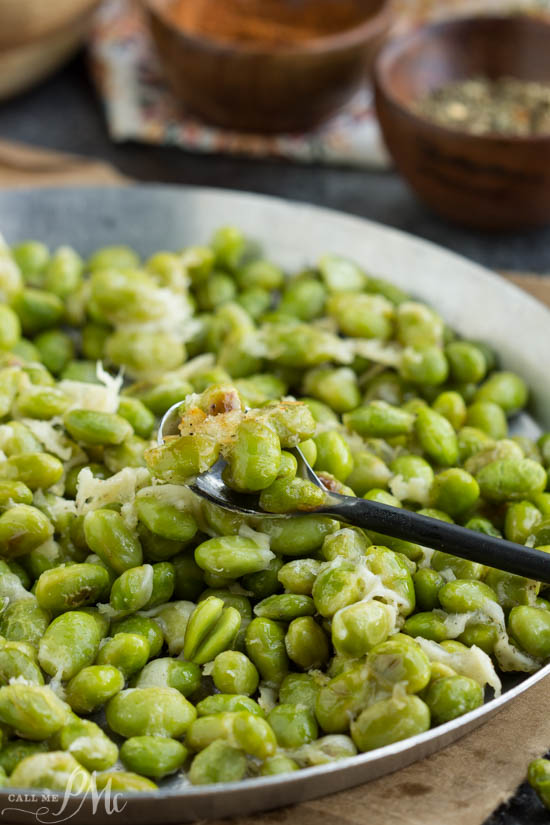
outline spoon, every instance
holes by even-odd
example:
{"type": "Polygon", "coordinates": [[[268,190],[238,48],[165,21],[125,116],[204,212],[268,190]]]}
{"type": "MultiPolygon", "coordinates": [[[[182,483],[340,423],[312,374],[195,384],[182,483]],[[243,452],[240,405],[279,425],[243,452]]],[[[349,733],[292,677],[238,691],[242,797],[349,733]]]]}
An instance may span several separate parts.
{"type": "MultiPolygon", "coordinates": [[[[306,513],[330,516],[348,524],[418,544],[491,567],[546,583],[550,583],[550,554],[499,538],[487,535],[407,510],[376,502],[327,491],[326,505],[306,513]]],[[[303,516],[305,511],[297,511],[279,516],[265,512],[259,507],[259,495],[238,493],[226,485],[221,476],[227,462],[220,458],[208,471],[196,477],[189,487],[194,493],[227,510],[250,516],[276,518],[303,516]]],[[[179,412],[182,402],[178,402],[169,409],[161,421],[157,442],[162,445],[166,436],[178,435],[179,412]]],[[[322,489],[326,489],[299,449],[295,447],[292,451],[298,462],[298,475],[309,480],[322,489]]]]}

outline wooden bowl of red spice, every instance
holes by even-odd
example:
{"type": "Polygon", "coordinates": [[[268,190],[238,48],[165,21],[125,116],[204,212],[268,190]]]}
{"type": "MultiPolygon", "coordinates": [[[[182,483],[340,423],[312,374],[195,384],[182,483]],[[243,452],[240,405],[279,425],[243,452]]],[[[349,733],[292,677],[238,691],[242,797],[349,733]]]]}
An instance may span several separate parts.
{"type": "Polygon", "coordinates": [[[148,10],[152,34],[169,83],[184,105],[210,122],[231,129],[265,132],[290,132],[306,130],[327,119],[347,101],[364,79],[368,66],[390,25],[388,0],[142,0],[148,10]]]}
{"type": "Polygon", "coordinates": [[[550,223],[550,22],[534,17],[517,15],[466,18],[425,25],[416,31],[385,45],[379,54],[374,69],[377,111],[384,137],[399,171],[425,203],[447,218],[471,227],[493,230],[521,229],[550,223]]]}

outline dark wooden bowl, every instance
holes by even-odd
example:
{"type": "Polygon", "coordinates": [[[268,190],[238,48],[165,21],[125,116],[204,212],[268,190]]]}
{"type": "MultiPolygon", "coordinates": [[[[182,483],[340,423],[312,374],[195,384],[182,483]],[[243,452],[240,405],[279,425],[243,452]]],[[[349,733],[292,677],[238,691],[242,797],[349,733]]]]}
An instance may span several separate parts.
{"type": "Polygon", "coordinates": [[[185,106],[210,122],[231,129],[265,132],[291,132],[307,130],[328,118],[349,99],[364,78],[366,70],[390,25],[389,0],[354,0],[357,10],[353,27],[340,31],[335,31],[324,36],[285,46],[269,45],[259,42],[225,42],[204,37],[177,27],[166,13],[168,0],[143,0],[149,14],[150,26],[167,79],[175,93],[185,106]]]}
{"type": "Polygon", "coordinates": [[[411,110],[411,102],[447,82],[482,74],[493,79],[505,76],[550,83],[550,23],[526,16],[468,18],[428,25],[385,46],[378,55],[374,71],[377,109],[385,140],[398,169],[421,198],[435,210],[450,219],[474,227],[493,230],[516,229],[550,223],[550,136],[532,137],[473,136],[433,124],[411,110]]]}

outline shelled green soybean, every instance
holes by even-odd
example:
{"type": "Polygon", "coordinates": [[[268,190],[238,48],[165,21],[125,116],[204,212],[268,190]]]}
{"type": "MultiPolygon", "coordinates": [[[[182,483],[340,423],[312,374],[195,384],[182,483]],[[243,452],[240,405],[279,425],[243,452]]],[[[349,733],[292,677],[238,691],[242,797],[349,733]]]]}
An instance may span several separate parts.
{"type": "Polygon", "coordinates": [[[550,547],[550,494],[546,492],[550,434],[534,441],[508,435],[508,419],[527,405],[528,390],[522,378],[498,367],[497,356],[485,343],[460,340],[434,310],[343,258],[327,254],[309,269],[288,276],[236,228],[224,228],[206,246],[156,254],[145,262],[125,246],[100,249],[86,261],[69,246],[52,251],[36,240],[0,248],[0,783],[64,789],[70,775],[84,792],[93,785],[143,793],[180,770],[196,785],[277,774],[352,756],[427,730],[476,708],[500,684],[495,668],[533,672],[550,656],[550,605],[540,584],[389,537],[347,527],[311,512],[325,499],[322,491],[297,477],[292,447],[299,445],[328,488],[416,510],[530,546],[550,547]],[[224,481],[240,492],[259,494],[266,517],[244,519],[193,498],[184,483],[209,468],[221,454],[228,461],[224,481]],[[160,416],[181,400],[181,435],[158,448],[154,440],[160,416]],[[302,515],[288,521],[278,516],[297,509],[302,515]]]}

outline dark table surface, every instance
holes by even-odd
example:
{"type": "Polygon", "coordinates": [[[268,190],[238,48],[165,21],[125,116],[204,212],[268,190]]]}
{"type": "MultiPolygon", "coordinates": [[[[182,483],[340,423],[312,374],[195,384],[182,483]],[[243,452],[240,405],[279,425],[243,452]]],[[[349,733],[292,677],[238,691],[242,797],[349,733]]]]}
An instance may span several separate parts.
{"type": "MultiPolygon", "coordinates": [[[[0,106],[0,137],[104,159],[110,162],[126,175],[144,181],[206,185],[244,190],[274,195],[338,209],[390,225],[438,243],[492,268],[543,273],[550,273],[550,229],[502,235],[473,232],[444,222],[421,205],[396,174],[320,166],[304,166],[275,161],[262,161],[222,156],[190,154],[174,148],[159,148],[131,143],[115,144],[110,141],[101,106],[88,79],[85,61],[82,54],[62,71],[35,90],[0,106]]],[[[493,814],[484,825],[548,825],[550,817],[527,785],[522,785],[513,799],[493,814]]]]}

